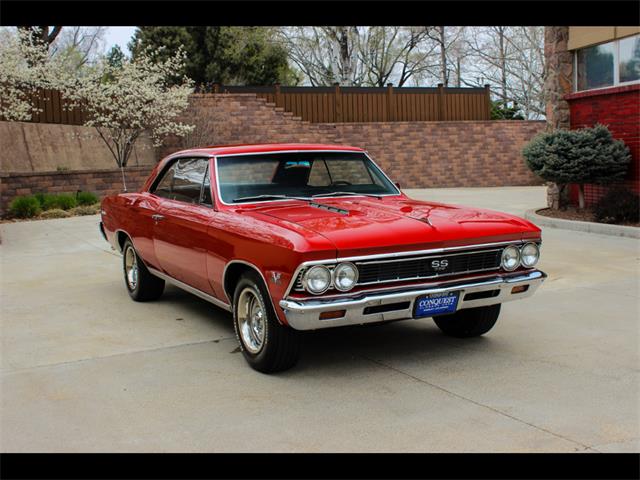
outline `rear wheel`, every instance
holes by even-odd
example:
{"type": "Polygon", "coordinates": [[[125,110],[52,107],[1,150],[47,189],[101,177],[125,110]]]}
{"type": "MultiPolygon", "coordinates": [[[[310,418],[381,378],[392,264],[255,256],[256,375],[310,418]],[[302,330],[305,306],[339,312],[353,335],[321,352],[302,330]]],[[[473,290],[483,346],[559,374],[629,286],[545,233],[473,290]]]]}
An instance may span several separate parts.
{"type": "Polygon", "coordinates": [[[151,274],[137,254],[130,239],[126,239],[123,248],[123,265],[125,285],[129,294],[134,301],[146,301],[158,299],[162,294],[165,286],[165,281],[151,274]]]}
{"type": "Polygon", "coordinates": [[[242,275],[235,289],[233,311],[235,332],[245,359],[252,368],[263,373],[269,373],[287,370],[295,365],[299,359],[300,345],[298,332],[291,328],[280,324],[272,307],[266,290],[260,277],[255,272],[248,272],[242,275]]]}
{"type": "Polygon", "coordinates": [[[465,309],[452,314],[444,315],[433,317],[434,321],[441,331],[447,335],[460,338],[466,338],[479,336],[485,334],[494,326],[498,319],[500,312],[501,304],[465,309]]]}

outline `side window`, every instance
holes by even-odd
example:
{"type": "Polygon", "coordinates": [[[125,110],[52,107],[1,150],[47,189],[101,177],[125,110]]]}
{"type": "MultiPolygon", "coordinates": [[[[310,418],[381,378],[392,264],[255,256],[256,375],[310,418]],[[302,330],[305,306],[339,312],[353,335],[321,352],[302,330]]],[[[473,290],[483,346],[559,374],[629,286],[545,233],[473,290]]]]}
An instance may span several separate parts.
{"type": "Polygon", "coordinates": [[[171,197],[175,200],[187,203],[199,203],[202,185],[207,165],[207,162],[202,159],[180,159],[176,164],[173,179],[172,193],[171,197]]]}
{"type": "Polygon", "coordinates": [[[152,192],[157,196],[187,203],[200,203],[203,183],[208,164],[208,159],[197,158],[191,159],[184,158],[176,161],[165,173],[152,192]]]}
{"type": "Polygon", "coordinates": [[[350,185],[357,185],[370,184],[374,183],[372,178],[364,162],[359,160],[333,160],[328,163],[329,172],[332,182],[343,182],[350,185]]]}
{"type": "Polygon", "coordinates": [[[174,171],[176,164],[174,163],[164,174],[161,180],[157,183],[155,189],[151,192],[160,197],[167,198],[171,198],[171,193],[173,181],[174,171]]]}
{"type": "Polygon", "coordinates": [[[331,184],[331,178],[329,174],[328,168],[325,161],[321,159],[317,159],[313,161],[313,163],[308,181],[308,185],[313,186],[327,186],[331,184]]]}

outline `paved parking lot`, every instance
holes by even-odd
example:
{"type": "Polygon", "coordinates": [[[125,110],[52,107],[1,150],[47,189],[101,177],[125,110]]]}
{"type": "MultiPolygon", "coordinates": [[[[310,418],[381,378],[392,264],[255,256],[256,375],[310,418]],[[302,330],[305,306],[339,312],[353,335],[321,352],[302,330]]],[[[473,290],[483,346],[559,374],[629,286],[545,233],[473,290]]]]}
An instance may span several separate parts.
{"type": "MultiPolygon", "coordinates": [[[[545,228],[540,268],[550,276],[533,298],[505,304],[498,325],[485,337],[463,341],[443,336],[430,319],[372,327],[349,328],[305,334],[303,358],[294,370],[270,377],[249,369],[238,350],[229,314],[171,286],[160,301],[141,305],[128,298],[121,275],[121,258],[99,237],[96,216],[1,225],[1,372],[0,451],[254,451],[265,452],[366,451],[430,452],[441,451],[640,451],[639,298],[639,240],[545,228]]],[[[415,197],[498,209],[518,214],[545,203],[543,187],[485,189],[438,189],[407,192],[415,197]]]]}

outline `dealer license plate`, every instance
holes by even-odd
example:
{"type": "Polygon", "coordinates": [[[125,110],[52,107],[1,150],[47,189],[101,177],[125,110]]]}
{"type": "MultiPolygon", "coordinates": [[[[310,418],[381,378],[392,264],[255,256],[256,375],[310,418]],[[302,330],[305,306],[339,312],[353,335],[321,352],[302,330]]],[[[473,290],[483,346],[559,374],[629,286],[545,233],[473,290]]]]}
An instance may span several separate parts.
{"type": "Polygon", "coordinates": [[[451,313],[456,312],[459,296],[459,292],[447,292],[443,293],[438,293],[421,296],[416,299],[414,309],[414,317],[426,317],[436,315],[451,313]]]}

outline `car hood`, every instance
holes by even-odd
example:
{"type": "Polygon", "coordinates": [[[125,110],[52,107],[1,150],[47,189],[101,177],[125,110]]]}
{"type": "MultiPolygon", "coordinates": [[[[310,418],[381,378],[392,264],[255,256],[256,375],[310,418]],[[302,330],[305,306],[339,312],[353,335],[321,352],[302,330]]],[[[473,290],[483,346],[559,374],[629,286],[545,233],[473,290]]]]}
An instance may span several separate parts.
{"type": "Polygon", "coordinates": [[[270,218],[287,223],[294,223],[323,236],[332,242],[338,251],[338,256],[364,255],[394,251],[406,251],[518,240],[526,238],[539,238],[540,229],[524,219],[509,214],[488,210],[414,200],[404,197],[391,199],[387,197],[379,200],[371,198],[337,199],[323,199],[318,202],[332,210],[304,203],[273,203],[268,206],[261,206],[250,211],[266,220],[270,218]]]}

